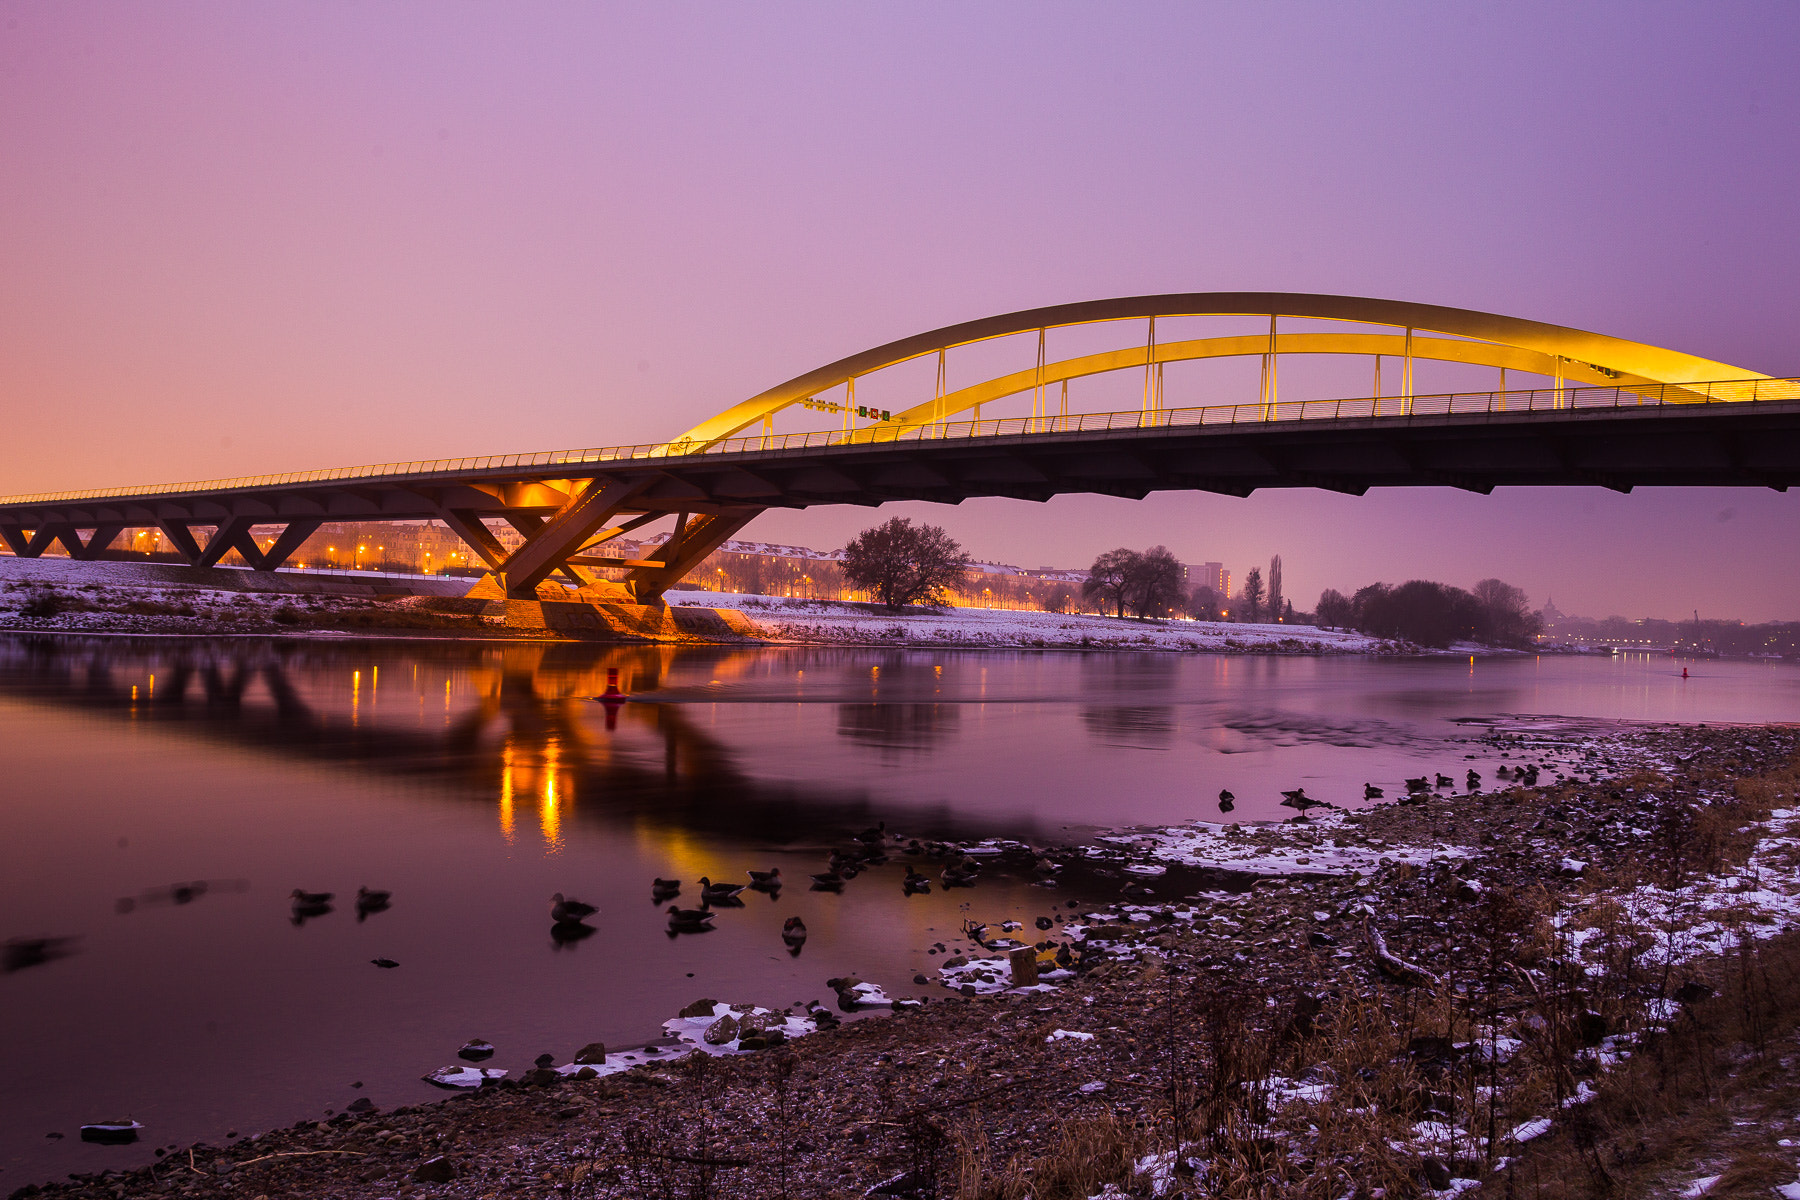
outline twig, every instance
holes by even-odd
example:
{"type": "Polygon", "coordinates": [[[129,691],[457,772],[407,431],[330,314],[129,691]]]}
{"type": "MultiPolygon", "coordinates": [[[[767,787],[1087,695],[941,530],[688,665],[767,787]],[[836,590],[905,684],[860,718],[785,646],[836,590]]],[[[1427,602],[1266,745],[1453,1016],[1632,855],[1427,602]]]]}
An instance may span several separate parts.
{"type": "Polygon", "coordinates": [[[295,1152],[278,1152],[264,1155],[236,1163],[236,1167],[243,1167],[271,1159],[289,1157],[323,1155],[336,1154],[358,1156],[365,1156],[367,1152],[362,1152],[343,1150],[314,1150],[295,1152]]]}

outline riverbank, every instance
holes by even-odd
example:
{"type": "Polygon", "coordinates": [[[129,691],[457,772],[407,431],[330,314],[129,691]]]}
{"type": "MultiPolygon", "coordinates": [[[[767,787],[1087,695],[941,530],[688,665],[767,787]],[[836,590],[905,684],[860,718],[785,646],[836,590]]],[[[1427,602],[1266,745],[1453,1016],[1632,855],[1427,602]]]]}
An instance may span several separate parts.
{"type": "MultiPolygon", "coordinates": [[[[462,597],[470,582],[436,577],[401,578],[192,569],[156,564],[0,557],[0,631],[170,635],[461,637],[570,640],[568,630],[515,627],[487,601],[462,597]]],[[[694,631],[686,640],[744,641],[745,636],[784,644],[953,648],[1121,650],[1257,654],[1495,654],[1491,648],[1460,645],[1439,652],[1347,631],[1302,626],[1186,621],[1141,621],[1088,615],[983,609],[913,607],[895,613],[870,604],[684,590],[668,593],[670,607],[682,613],[709,608],[744,614],[754,626],[752,633],[694,631]]]]}
{"type": "MultiPolygon", "coordinates": [[[[1432,652],[1346,630],[1326,630],[1304,625],[1228,623],[1183,620],[1143,621],[1082,614],[1060,614],[1019,610],[911,607],[893,613],[876,604],[698,591],[676,591],[666,597],[672,605],[720,606],[741,612],[762,627],[775,642],[864,646],[920,646],[958,648],[1157,650],[1179,652],[1286,654],[1384,654],[1432,652]]],[[[1442,653],[1468,655],[1471,647],[1459,647],[1442,653]]]]}
{"type": "Polygon", "coordinates": [[[839,979],[835,1003],[793,1005],[745,1023],[754,996],[700,997],[652,1054],[609,1054],[591,1079],[567,1060],[436,1104],[338,1113],[221,1146],[172,1146],[154,1168],[75,1180],[44,1191],[55,1196],[807,1196],[914,1195],[1023,1197],[1178,1194],[1406,1195],[1531,1187],[1536,1194],[1675,1194],[1714,1175],[1711,1197],[1794,1182],[1792,1031],[1793,928],[1800,919],[1800,767],[1794,728],[1646,727],[1545,721],[1473,725],[1465,753],[1416,794],[1353,813],[1318,807],[1274,826],[1214,822],[1113,832],[1086,846],[883,844],[941,885],[941,870],[976,863],[975,913],[983,875],[1021,873],[1045,882],[1040,918],[1018,929],[973,926],[940,944],[917,1006],[836,1027],[836,1012],[882,999],[839,979]],[[1067,907],[1076,874],[1117,887],[1115,905],[1067,907]],[[1642,1104],[1647,1072],[1664,1087],[1656,1106],[1642,1104]]]}

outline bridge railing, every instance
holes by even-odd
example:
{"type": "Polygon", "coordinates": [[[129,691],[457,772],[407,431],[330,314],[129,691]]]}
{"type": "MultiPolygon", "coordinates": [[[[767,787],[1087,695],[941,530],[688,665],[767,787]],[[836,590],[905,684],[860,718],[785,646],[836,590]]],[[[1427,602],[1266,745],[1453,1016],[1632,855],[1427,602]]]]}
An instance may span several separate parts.
{"type": "Polygon", "coordinates": [[[1637,383],[1356,398],[1245,403],[1096,413],[953,420],[913,425],[877,424],[854,429],[733,437],[703,446],[664,443],[417,461],[170,484],[144,485],[0,497],[0,506],[216,492],[410,476],[476,475],[542,468],[582,468],[616,461],[740,453],[760,453],[834,446],[1136,429],[1355,419],[1411,419],[1431,416],[1654,407],[1800,400],[1800,378],[1769,378],[1673,384],[1637,383]]]}

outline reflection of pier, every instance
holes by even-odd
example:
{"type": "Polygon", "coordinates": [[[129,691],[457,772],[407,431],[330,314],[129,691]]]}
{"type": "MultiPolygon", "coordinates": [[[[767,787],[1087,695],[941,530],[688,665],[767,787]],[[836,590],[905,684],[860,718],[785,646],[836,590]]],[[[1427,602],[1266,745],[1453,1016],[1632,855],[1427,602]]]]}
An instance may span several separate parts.
{"type": "Polygon", "coordinates": [[[660,754],[621,744],[596,697],[604,691],[607,668],[617,668],[627,693],[655,693],[679,664],[718,677],[735,673],[755,655],[723,648],[615,647],[575,644],[244,642],[18,636],[0,640],[0,695],[74,708],[203,741],[428,782],[496,805],[503,832],[535,816],[549,845],[557,846],[570,820],[630,823],[633,827],[752,837],[774,841],[805,840],[868,823],[868,803],[860,793],[826,794],[759,782],[742,768],[731,751],[695,725],[682,704],[627,704],[619,711],[620,734],[650,734],[660,754]]]}

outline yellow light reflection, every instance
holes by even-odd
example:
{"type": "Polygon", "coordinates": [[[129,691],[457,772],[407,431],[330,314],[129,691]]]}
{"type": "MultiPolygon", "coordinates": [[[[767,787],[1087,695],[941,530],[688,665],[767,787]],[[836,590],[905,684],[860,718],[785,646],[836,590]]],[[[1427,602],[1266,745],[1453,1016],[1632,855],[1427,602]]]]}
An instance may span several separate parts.
{"type": "Polygon", "coordinates": [[[548,855],[559,853],[563,848],[558,790],[558,758],[559,744],[553,737],[546,743],[544,771],[540,808],[540,824],[548,855]]]}
{"type": "Polygon", "coordinates": [[[503,745],[501,791],[499,799],[499,820],[502,836],[510,845],[514,840],[515,828],[513,770],[513,751],[510,740],[503,745]]]}
{"type": "Polygon", "coordinates": [[[352,726],[358,725],[360,696],[360,670],[355,670],[353,673],[352,726]]]}

